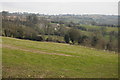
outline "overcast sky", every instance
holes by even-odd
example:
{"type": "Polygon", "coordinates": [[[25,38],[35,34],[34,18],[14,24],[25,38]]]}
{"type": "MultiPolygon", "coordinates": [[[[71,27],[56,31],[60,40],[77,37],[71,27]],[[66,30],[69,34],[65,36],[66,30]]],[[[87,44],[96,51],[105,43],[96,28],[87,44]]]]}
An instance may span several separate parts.
{"type": "Polygon", "coordinates": [[[0,4],[2,7],[1,11],[4,10],[6,10],[10,12],[30,12],[34,13],[47,14],[98,14],[113,15],[117,15],[118,13],[118,3],[116,2],[4,2],[0,3],[0,4]]]}

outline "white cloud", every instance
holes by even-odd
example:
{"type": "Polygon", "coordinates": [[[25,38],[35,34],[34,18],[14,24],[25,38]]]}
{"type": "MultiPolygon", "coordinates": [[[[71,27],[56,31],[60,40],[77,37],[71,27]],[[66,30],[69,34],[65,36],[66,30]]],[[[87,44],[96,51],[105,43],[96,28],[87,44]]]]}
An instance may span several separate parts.
{"type": "Polygon", "coordinates": [[[119,0],[0,0],[0,2],[119,2],[119,0]]]}
{"type": "Polygon", "coordinates": [[[116,2],[6,2],[2,3],[3,10],[7,10],[11,12],[33,12],[37,13],[52,14],[117,14],[118,12],[118,3],[116,2]]]}

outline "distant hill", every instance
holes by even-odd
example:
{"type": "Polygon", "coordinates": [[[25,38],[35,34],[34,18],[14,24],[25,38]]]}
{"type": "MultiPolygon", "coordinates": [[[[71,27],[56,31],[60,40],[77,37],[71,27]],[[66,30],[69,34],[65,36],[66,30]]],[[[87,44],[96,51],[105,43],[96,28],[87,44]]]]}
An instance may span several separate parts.
{"type": "MultiPolygon", "coordinates": [[[[36,14],[37,16],[41,18],[41,17],[45,17],[46,18],[50,21],[59,22],[65,22],[63,23],[68,22],[73,22],[79,24],[96,25],[99,26],[117,26],[118,24],[118,16],[116,15],[107,15],[93,14],[79,15],[70,14],[66,14],[52,15],[38,14],[36,14]]],[[[5,12],[6,15],[7,13],[7,16],[15,16],[13,17],[17,16],[18,18],[18,16],[22,18],[24,18],[29,15],[33,14],[35,13],[28,13],[26,12],[22,13],[18,12],[14,13],[11,13],[4,11],[3,10],[3,15],[4,13],[5,12]]]]}
{"type": "MultiPolygon", "coordinates": [[[[109,25],[116,26],[118,23],[118,16],[116,15],[69,15],[65,14],[67,15],[44,15],[46,17],[49,19],[53,20],[54,21],[70,22],[72,22],[80,24],[95,25],[103,25],[107,26],[105,25],[111,26],[109,25]]],[[[42,16],[43,16],[43,15],[39,15],[42,16]]]]}

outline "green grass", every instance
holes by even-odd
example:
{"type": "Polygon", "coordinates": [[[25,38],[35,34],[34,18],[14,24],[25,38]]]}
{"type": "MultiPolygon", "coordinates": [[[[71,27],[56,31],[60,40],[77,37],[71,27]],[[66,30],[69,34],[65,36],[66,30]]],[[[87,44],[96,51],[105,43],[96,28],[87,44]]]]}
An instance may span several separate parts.
{"type": "Polygon", "coordinates": [[[85,27],[87,29],[100,29],[100,27],[99,26],[87,25],[82,25],[82,27],[85,27]]]}
{"type": "Polygon", "coordinates": [[[3,74],[2,74],[4,78],[10,77],[15,78],[19,77],[20,78],[26,78],[30,77],[41,78],[58,78],[63,77],[68,78],[66,77],[76,78],[74,77],[81,78],[114,78],[118,77],[118,55],[111,52],[94,49],[89,48],[81,46],[70,45],[66,44],[49,42],[39,42],[35,41],[23,40],[13,38],[4,37],[2,38],[3,42],[3,45],[8,45],[12,47],[15,46],[21,48],[32,50],[32,49],[42,51],[48,53],[65,54],[69,55],[78,56],[76,57],[65,56],[55,55],[43,54],[25,51],[18,49],[4,47],[2,48],[3,56],[3,74]]]}
{"type": "Polygon", "coordinates": [[[86,28],[87,29],[94,29],[98,30],[102,27],[105,27],[107,32],[109,32],[113,31],[118,32],[118,27],[111,27],[103,26],[99,26],[87,25],[81,25],[81,26],[86,28]]]}
{"type": "Polygon", "coordinates": [[[118,32],[118,27],[105,27],[107,28],[107,32],[109,32],[113,31],[118,32]]]}

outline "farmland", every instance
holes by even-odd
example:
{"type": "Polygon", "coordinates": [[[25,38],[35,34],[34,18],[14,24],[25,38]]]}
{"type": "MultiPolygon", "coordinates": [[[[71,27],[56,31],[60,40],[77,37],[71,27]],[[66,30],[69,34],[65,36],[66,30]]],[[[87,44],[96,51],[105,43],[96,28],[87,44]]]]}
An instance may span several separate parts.
{"type": "Polygon", "coordinates": [[[109,51],[100,50],[83,46],[77,45],[73,45],[62,43],[46,42],[34,41],[17,39],[15,38],[6,37],[2,37],[2,52],[3,58],[2,56],[3,72],[2,74],[4,79],[9,77],[14,78],[69,78],[67,77],[72,78],[117,78],[118,76],[118,56],[115,52],[109,51]]]}

